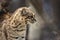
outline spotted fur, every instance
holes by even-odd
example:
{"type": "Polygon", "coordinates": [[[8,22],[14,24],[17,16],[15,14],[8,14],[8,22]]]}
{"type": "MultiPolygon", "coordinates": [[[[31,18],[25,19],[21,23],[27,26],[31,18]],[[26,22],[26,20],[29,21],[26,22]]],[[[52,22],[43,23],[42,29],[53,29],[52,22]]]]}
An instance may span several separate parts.
{"type": "Polygon", "coordinates": [[[26,7],[21,7],[23,8],[18,8],[11,16],[11,17],[7,19],[2,22],[3,23],[2,26],[2,31],[4,34],[2,35],[5,35],[6,40],[13,40],[17,39],[22,40],[20,39],[25,37],[26,30],[26,26],[30,23],[28,22],[33,23],[36,21],[34,13],[28,8],[26,7]]]}

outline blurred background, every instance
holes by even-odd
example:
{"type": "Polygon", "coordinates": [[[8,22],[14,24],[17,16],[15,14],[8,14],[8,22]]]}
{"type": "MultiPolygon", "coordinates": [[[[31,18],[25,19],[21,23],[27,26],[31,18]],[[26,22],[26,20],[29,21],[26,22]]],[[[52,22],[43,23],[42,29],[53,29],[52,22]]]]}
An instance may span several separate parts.
{"type": "MultiPolygon", "coordinates": [[[[6,0],[4,1],[6,1],[10,4],[6,7],[9,11],[10,12],[14,12],[17,8],[24,7],[25,7],[25,6],[29,8],[35,13],[37,21],[36,23],[30,25],[29,32],[28,40],[60,40],[60,0],[8,0],[10,1],[6,0]]],[[[0,0],[0,4],[2,1],[3,0],[0,0]]]]}

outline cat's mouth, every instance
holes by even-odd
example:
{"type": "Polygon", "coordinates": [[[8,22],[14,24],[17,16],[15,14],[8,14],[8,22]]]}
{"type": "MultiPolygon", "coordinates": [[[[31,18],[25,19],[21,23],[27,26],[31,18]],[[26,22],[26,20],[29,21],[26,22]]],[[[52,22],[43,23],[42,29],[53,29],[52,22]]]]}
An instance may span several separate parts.
{"type": "Polygon", "coordinates": [[[36,19],[32,18],[30,21],[30,23],[35,23],[36,21],[36,19]]]}

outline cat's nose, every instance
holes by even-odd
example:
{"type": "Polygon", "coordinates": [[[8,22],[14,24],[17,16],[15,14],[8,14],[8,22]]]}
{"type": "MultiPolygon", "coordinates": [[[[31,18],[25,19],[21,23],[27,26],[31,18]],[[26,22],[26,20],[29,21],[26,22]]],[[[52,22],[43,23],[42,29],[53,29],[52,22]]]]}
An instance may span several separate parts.
{"type": "Polygon", "coordinates": [[[36,22],[36,19],[35,18],[31,19],[35,22],[36,22]]]}

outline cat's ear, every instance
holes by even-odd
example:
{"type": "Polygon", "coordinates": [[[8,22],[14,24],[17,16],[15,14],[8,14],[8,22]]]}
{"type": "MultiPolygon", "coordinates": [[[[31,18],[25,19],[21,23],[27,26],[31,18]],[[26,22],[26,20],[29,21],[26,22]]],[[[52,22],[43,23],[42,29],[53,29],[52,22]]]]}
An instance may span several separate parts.
{"type": "Polygon", "coordinates": [[[27,10],[26,9],[22,9],[21,13],[23,16],[27,15],[27,10]]]}

